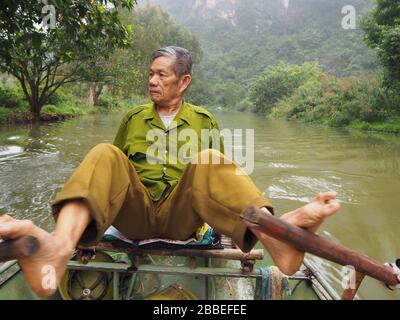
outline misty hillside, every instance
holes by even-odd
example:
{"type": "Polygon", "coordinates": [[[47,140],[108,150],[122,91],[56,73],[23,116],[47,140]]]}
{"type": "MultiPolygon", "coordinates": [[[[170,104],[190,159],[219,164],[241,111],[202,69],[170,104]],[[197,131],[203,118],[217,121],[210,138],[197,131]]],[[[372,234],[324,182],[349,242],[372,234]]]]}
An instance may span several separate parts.
{"type": "Polygon", "coordinates": [[[205,54],[205,69],[208,75],[213,77],[219,74],[227,79],[242,82],[261,72],[267,66],[282,60],[293,63],[301,63],[305,61],[318,61],[326,71],[341,76],[353,75],[376,67],[374,55],[363,43],[361,30],[344,30],[341,26],[343,6],[351,4],[356,8],[358,17],[372,6],[372,0],[232,0],[152,0],[152,4],[158,4],[171,15],[195,34],[201,40],[205,54]],[[239,75],[235,72],[240,69],[239,75]],[[215,61],[220,59],[224,61],[215,61]]]}

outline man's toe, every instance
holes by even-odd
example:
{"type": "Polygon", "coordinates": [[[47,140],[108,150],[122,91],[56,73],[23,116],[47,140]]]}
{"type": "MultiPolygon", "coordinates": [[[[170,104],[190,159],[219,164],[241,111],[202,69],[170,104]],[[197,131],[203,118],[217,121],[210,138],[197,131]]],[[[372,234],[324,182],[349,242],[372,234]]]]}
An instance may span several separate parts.
{"type": "Polygon", "coordinates": [[[32,221],[28,220],[11,220],[0,225],[0,236],[4,238],[14,239],[17,238],[27,235],[31,235],[35,227],[35,226],[32,221]]]}

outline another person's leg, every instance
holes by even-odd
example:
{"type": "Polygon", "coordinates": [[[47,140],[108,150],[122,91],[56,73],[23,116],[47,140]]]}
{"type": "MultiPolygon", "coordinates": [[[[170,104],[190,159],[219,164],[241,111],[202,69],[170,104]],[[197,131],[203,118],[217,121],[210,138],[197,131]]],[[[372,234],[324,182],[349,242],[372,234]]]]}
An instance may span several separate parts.
{"type": "Polygon", "coordinates": [[[43,296],[47,296],[54,292],[55,288],[45,288],[42,284],[44,266],[49,266],[54,268],[56,279],[54,283],[58,285],[73,251],[77,245],[88,246],[95,245],[102,237],[106,229],[112,224],[128,236],[137,237],[148,237],[149,225],[152,221],[153,204],[147,191],[142,184],[134,168],[125,155],[116,147],[106,144],[101,144],[91,150],[54,200],[52,208],[57,221],[55,231],[51,234],[39,228],[29,221],[16,220],[8,216],[0,216],[0,238],[13,239],[25,235],[31,235],[38,238],[40,245],[40,250],[31,258],[19,261],[29,284],[36,293],[43,296]]]}

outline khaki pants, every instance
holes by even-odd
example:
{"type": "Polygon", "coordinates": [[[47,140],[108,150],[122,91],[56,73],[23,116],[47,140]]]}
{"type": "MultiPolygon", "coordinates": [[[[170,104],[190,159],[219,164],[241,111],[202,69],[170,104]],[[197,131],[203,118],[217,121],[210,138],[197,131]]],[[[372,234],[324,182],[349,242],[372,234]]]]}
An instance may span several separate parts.
{"type": "MultiPolygon", "coordinates": [[[[250,251],[258,241],[240,218],[240,214],[249,206],[267,207],[272,211],[269,201],[264,197],[251,180],[249,176],[236,174],[237,164],[189,164],[178,184],[169,195],[159,202],[154,202],[146,188],[142,183],[134,167],[123,152],[113,145],[107,144],[100,144],[91,150],[54,200],[52,205],[52,209],[56,219],[65,201],[83,199],[88,204],[93,220],[80,240],[80,244],[84,246],[90,246],[98,243],[109,226],[113,225],[127,237],[136,240],[159,238],[179,240],[187,240],[205,221],[219,233],[231,237],[236,244],[245,252],[250,251]]],[[[217,156],[222,158],[225,156],[214,150],[206,150],[198,155],[202,157],[217,156]]]]}

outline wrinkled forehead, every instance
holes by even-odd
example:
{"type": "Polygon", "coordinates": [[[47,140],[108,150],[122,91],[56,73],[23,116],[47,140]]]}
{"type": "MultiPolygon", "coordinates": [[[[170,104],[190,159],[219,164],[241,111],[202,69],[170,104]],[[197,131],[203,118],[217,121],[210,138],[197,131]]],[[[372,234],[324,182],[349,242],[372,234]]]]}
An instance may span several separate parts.
{"type": "Polygon", "coordinates": [[[176,61],[176,58],[172,57],[158,57],[151,63],[150,70],[153,72],[159,72],[163,71],[165,72],[174,73],[174,65],[176,61]]]}

